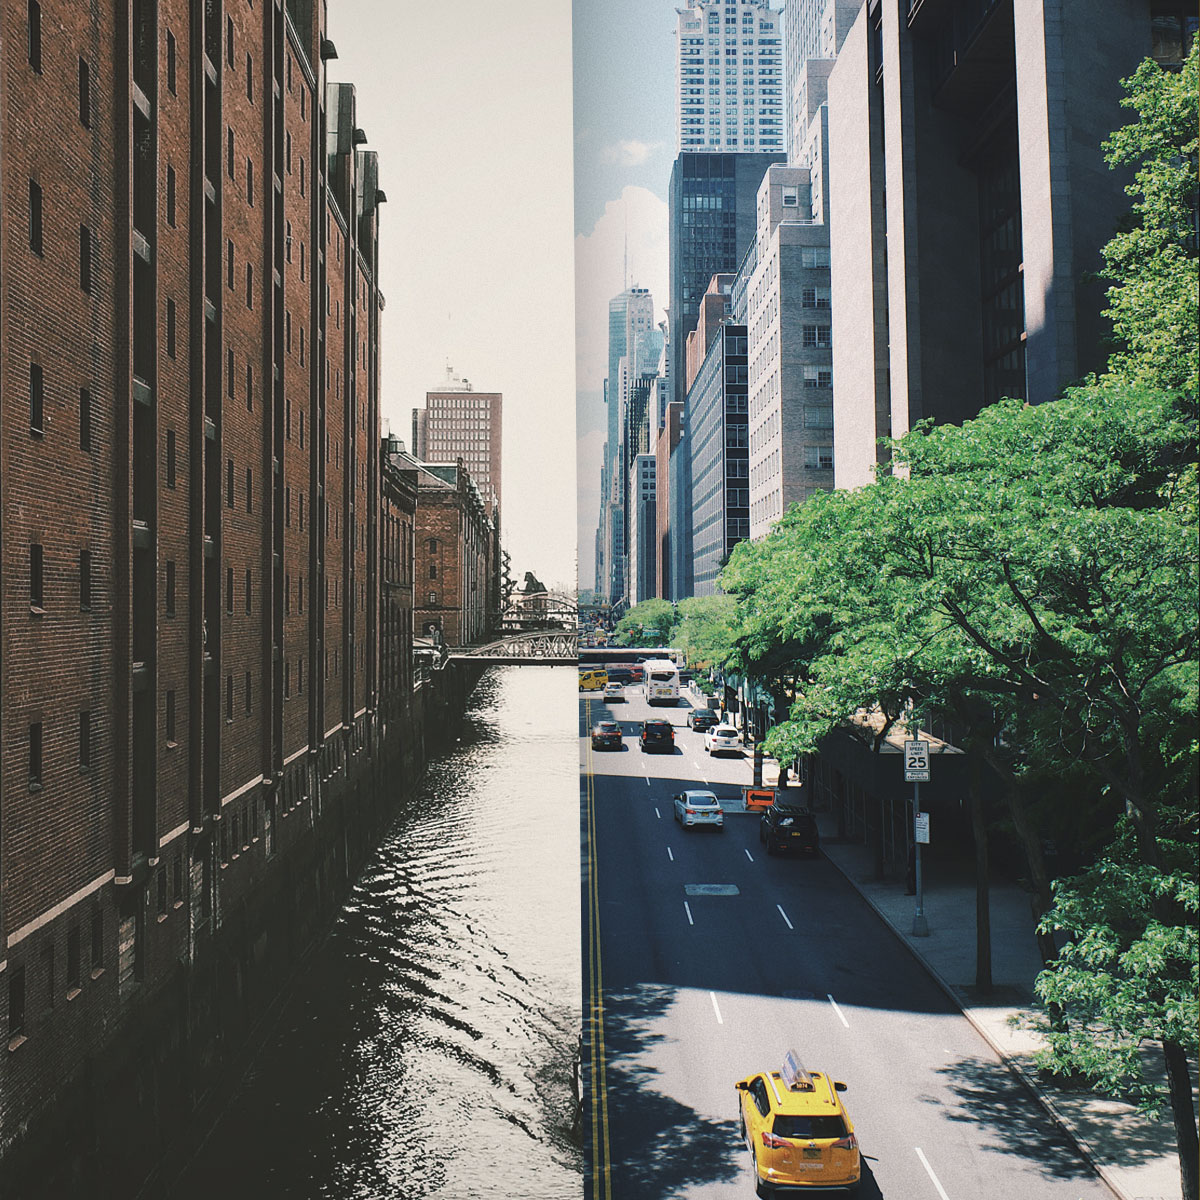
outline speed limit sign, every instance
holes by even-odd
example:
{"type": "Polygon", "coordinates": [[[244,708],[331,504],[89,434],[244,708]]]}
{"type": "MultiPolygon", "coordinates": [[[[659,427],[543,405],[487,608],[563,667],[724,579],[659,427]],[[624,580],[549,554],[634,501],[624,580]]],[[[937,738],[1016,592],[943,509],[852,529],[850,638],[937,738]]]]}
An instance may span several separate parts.
{"type": "Polygon", "coordinates": [[[929,749],[929,743],[922,740],[906,740],[904,754],[905,761],[904,778],[905,782],[930,782],[929,749]]]}

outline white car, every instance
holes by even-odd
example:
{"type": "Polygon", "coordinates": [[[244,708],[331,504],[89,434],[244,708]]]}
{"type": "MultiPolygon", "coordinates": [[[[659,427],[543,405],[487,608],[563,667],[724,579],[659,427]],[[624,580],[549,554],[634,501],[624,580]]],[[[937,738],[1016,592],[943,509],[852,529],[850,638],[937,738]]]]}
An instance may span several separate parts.
{"type": "Polygon", "coordinates": [[[618,683],[610,683],[605,686],[603,697],[603,703],[625,702],[625,690],[622,684],[618,683]]]}
{"type": "Polygon", "coordinates": [[[722,753],[731,753],[740,754],[742,747],[741,738],[736,728],[730,725],[717,725],[705,733],[704,742],[705,750],[711,755],[722,753]]]}
{"type": "Polygon", "coordinates": [[[685,827],[692,827],[698,825],[709,825],[723,831],[723,811],[719,801],[711,791],[694,790],[676,794],[673,798],[675,820],[685,827]]]}

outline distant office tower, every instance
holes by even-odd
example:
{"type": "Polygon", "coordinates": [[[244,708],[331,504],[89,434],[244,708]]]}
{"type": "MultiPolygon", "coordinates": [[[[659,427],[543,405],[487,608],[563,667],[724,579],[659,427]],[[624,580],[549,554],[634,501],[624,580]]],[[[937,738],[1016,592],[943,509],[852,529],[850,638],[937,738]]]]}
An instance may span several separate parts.
{"type": "Polygon", "coordinates": [[[782,46],[779,12],[769,9],[766,0],[702,0],[697,4],[677,10],[677,147],[679,151],[738,152],[744,150],[778,152],[785,150],[782,46]]]}
{"type": "Polygon", "coordinates": [[[682,404],[670,403],[666,408],[663,425],[657,432],[654,449],[656,459],[657,507],[656,589],[659,597],[666,599],[674,599],[672,540],[680,515],[674,509],[670,484],[672,455],[679,444],[682,434],[682,404]]]}
{"type": "Polygon", "coordinates": [[[839,486],[867,483],[877,460],[876,439],[905,433],[921,418],[960,423],[1003,395],[1048,401],[1068,382],[1104,366],[1107,353],[1100,251],[1129,207],[1124,175],[1106,169],[1101,146],[1112,131],[1130,120],[1119,83],[1148,55],[1167,63],[1181,61],[1195,25],[1185,10],[1138,0],[1097,0],[1073,16],[1052,0],[999,0],[982,6],[884,3],[859,10],[828,81],[834,342],[836,475],[839,486]]]}
{"type": "Polygon", "coordinates": [[[498,508],[501,500],[502,394],[475,392],[469,381],[457,377],[448,365],[446,381],[440,389],[427,392],[425,411],[414,410],[414,453],[424,462],[451,463],[460,458],[490,509],[498,508]]]}
{"type": "Polygon", "coordinates": [[[717,576],[735,545],[749,536],[747,392],[747,327],[726,322],[719,325],[687,397],[690,469],[692,496],[692,595],[715,595],[717,576]]]}
{"type": "Polygon", "coordinates": [[[631,605],[656,596],[656,557],[655,546],[657,538],[656,485],[656,456],[650,453],[641,453],[634,456],[631,466],[627,510],[629,514],[629,584],[628,593],[631,605]]]}
{"type": "Polygon", "coordinates": [[[668,539],[667,543],[669,599],[677,600],[692,596],[692,540],[689,448],[684,403],[672,402],[668,409],[668,429],[674,428],[676,432],[669,445],[668,458],[668,476],[664,486],[668,492],[668,539]]]}
{"type": "Polygon", "coordinates": [[[833,444],[831,295],[827,228],[810,222],[810,181],[807,169],[773,165],[761,184],[759,203],[760,224],[753,252],[748,255],[734,290],[734,309],[749,329],[750,380],[749,405],[749,535],[762,538],[791,505],[833,485],[833,444]]]}
{"type": "Polygon", "coordinates": [[[644,372],[653,371],[661,354],[662,335],[655,325],[653,297],[647,288],[630,287],[609,301],[609,329],[607,374],[604,384],[604,397],[607,409],[607,438],[601,475],[601,510],[600,514],[597,589],[612,603],[625,595],[626,568],[625,551],[627,520],[625,509],[628,475],[624,438],[624,429],[630,382],[644,372]]]}
{"type": "Polygon", "coordinates": [[[682,401],[686,393],[684,381],[687,334],[696,328],[700,301],[714,273],[735,272],[755,235],[757,188],[769,164],[784,161],[783,153],[681,153],[674,162],[669,189],[670,287],[668,344],[674,399],[682,401]]]}

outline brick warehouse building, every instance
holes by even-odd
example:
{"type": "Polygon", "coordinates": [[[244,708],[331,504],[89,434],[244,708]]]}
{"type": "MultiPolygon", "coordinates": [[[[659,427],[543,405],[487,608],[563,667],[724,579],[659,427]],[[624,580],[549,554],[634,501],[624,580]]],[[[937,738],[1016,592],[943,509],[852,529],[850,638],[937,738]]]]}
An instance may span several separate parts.
{"type": "Polygon", "coordinates": [[[432,638],[436,631],[445,646],[454,647],[483,643],[491,633],[500,603],[500,572],[499,513],[486,503],[461,458],[450,464],[420,462],[400,449],[389,455],[392,469],[414,471],[417,487],[417,500],[414,525],[413,627],[418,637],[432,638]]]}
{"type": "MultiPolygon", "coordinates": [[[[0,1064],[0,1156],[34,1161],[38,1116],[66,1100],[83,1114],[112,1185],[135,1182],[210,1083],[224,1038],[234,1045],[280,981],[365,836],[353,814],[388,748],[378,740],[380,532],[394,558],[410,510],[380,516],[377,165],[355,120],[353,87],[326,83],[323,2],[280,0],[0,0],[0,383],[0,701],[0,1007],[8,1048],[0,1064]],[[110,1150],[103,1135],[127,1104],[141,1130],[110,1150]],[[154,998],[173,988],[184,997],[173,1017],[158,1022],[154,998]]],[[[411,685],[411,629],[392,623],[387,664],[411,685]]]]}

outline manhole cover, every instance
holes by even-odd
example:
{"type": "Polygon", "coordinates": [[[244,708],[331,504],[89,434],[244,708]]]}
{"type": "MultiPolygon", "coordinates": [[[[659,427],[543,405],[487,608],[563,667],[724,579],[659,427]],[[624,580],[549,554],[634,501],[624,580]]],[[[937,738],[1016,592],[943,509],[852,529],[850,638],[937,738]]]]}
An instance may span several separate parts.
{"type": "Polygon", "coordinates": [[[723,884],[685,884],[685,894],[691,896],[730,896],[740,894],[737,885],[723,884]]]}

